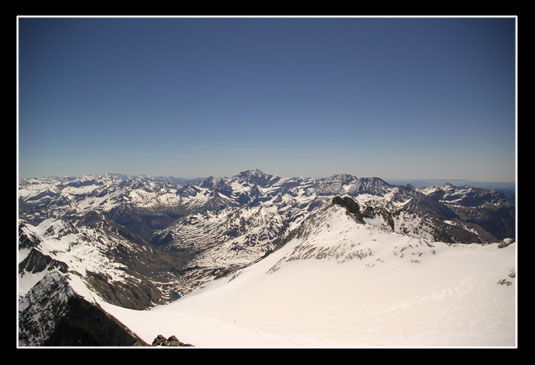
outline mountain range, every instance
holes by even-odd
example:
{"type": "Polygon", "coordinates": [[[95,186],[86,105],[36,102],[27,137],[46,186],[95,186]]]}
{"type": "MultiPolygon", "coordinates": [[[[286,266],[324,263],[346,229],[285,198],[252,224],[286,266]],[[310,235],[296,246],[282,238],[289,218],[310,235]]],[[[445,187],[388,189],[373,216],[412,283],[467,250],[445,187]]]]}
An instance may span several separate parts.
{"type": "MultiPolygon", "coordinates": [[[[265,269],[272,274],[293,261],[332,259],[340,263],[375,257],[375,264],[386,258],[375,254],[368,231],[381,232],[381,240],[391,242],[410,241],[411,259],[417,261],[439,243],[444,246],[482,247],[494,244],[505,248],[514,246],[516,213],[515,203],[499,192],[482,188],[446,184],[434,186],[393,185],[377,177],[363,178],[342,174],[319,179],[299,177],[283,178],[255,170],[248,170],[231,177],[211,177],[189,181],[114,174],[20,180],[18,190],[18,310],[20,346],[73,345],[147,345],[159,333],[144,335],[124,323],[131,313],[122,319],[121,309],[144,312],[185,300],[208,284],[242,276],[242,272],[273,259],[294,244],[294,250],[265,269]],[[305,239],[323,234],[333,228],[337,232],[327,244],[305,239]],[[366,242],[358,246],[344,231],[352,232],[356,229],[366,242]],[[417,252],[416,246],[426,249],[417,252]]],[[[402,256],[401,247],[391,247],[390,253],[402,256]]]]}

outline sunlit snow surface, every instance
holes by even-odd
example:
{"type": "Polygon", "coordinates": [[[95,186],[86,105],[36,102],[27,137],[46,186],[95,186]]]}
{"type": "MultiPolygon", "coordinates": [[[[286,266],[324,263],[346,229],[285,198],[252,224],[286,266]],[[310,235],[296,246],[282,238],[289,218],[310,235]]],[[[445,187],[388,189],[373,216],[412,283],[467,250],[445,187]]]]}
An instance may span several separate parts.
{"type": "MultiPolygon", "coordinates": [[[[369,225],[355,224],[342,208],[333,207],[305,230],[306,235],[296,238],[263,260],[231,276],[214,281],[173,303],[144,311],[127,310],[98,300],[101,306],[150,344],[158,334],[177,336],[181,341],[191,343],[198,347],[365,347],[516,346],[516,275],[515,260],[516,243],[501,249],[496,245],[450,245],[413,238],[369,225]],[[497,284],[504,278],[512,285],[497,284]]],[[[74,290],[84,290],[79,282],[74,290]]]]}

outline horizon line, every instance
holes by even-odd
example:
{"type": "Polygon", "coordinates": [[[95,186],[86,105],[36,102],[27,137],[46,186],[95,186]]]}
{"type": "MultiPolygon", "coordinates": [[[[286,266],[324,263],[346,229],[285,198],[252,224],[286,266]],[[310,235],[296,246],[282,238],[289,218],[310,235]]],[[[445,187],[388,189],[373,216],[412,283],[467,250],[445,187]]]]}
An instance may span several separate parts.
{"type": "Polygon", "coordinates": [[[205,179],[210,177],[225,178],[236,176],[244,172],[253,171],[258,171],[264,174],[284,178],[294,178],[299,177],[303,178],[324,179],[339,175],[347,175],[358,178],[378,178],[388,183],[390,181],[394,184],[416,182],[437,182],[444,181],[445,183],[450,182],[464,182],[473,183],[496,184],[516,184],[516,179],[511,181],[491,180],[478,180],[462,178],[420,178],[422,177],[408,178],[384,177],[375,175],[373,176],[358,176],[350,173],[344,172],[326,175],[303,176],[305,175],[284,176],[265,172],[259,169],[246,169],[232,175],[216,176],[212,175],[189,177],[191,176],[182,176],[159,174],[152,174],[140,173],[136,174],[116,172],[96,173],[88,173],[65,175],[54,175],[23,177],[18,176],[18,181],[32,179],[61,178],[77,178],[87,176],[96,176],[119,175],[129,177],[167,178],[171,178],[189,180],[205,179]]]}

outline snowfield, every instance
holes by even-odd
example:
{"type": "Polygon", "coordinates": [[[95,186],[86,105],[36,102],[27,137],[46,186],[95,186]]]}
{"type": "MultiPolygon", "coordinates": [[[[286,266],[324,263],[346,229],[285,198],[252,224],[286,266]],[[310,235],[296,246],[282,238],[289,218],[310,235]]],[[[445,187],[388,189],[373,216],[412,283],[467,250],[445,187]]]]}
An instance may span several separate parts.
{"type": "Polygon", "coordinates": [[[209,283],[175,302],[143,311],[125,309],[98,300],[102,307],[150,344],[159,333],[167,337],[173,335],[198,347],[364,347],[507,347],[516,345],[516,242],[500,249],[497,244],[470,245],[429,242],[385,230],[372,225],[355,224],[341,207],[336,206],[324,212],[318,225],[311,224],[300,237],[296,237],[280,249],[259,262],[232,275],[209,283]],[[304,255],[303,246],[308,253],[315,248],[315,254],[304,255]],[[510,285],[497,283],[504,279],[510,285]]]}

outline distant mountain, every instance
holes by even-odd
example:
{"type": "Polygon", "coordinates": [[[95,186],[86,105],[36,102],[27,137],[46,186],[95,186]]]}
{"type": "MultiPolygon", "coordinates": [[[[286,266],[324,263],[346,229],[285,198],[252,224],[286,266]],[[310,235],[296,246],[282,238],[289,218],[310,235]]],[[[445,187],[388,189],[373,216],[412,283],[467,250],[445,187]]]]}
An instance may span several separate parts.
{"type": "Polygon", "coordinates": [[[509,200],[514,201],[516,194],[516,186],[514,182],[507,183],[503,182],[482,182],[460,179],[386,179],[389,183],[400,185],[411,185],[415,187],[440,186],[447,184],[451,184],[457,186],[477,187],[496,191],[502,193],[509,200]]]}
{"type": "MultiPolygon", "coordinates": [[[[177,300],[210,281],[233,274],[267,257],[293,239],[303,234],[304,224],[333,203],[333,198],[352,200],[359,209],[355,219],[361,224],[404,236],[431,242],[476,244],[498,242],[515,237],[515,205],[501,193],[486,189],[446,184],[438,186],[417,187],[391,184],[378,177],[364,178],[341,174],[319,179],[298,177],[283,178],[256,170],[248,170],[231,177],[208,177],[183,184],[172,179],[110,174],[20,180],[18,193],[19,213],[19,318],[30,318],[37,309],[38,293],[49,293],[45,285],[62,286],[67,294],[73,292],[100,311],[104,302],[132,309],[145,309],[177,300]],[[41,290],[32,291],[39,283],[41,290]]],[[[38,328],[40,322],[21,320],[19,325],[21,344],[57,344],[50,324],[47,328],[38,328]]],[[[68,311],[63,306],[47,305],[43,313],[60,307],[61,313],[48,313],[58,324],[68,311]]]]}
{"type": "Polygon", "coordinates": [[[195,184],[203,180],[205,178],[185,178],[169,176],[158,176],[153,179],[158,180],[165,182],[172,183],[170,184],[182,185],[195,184]]]}

